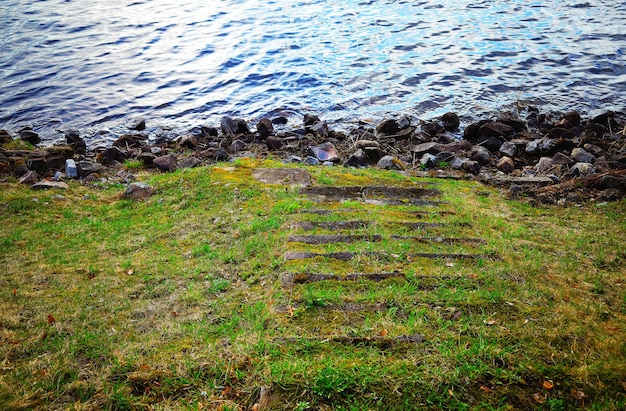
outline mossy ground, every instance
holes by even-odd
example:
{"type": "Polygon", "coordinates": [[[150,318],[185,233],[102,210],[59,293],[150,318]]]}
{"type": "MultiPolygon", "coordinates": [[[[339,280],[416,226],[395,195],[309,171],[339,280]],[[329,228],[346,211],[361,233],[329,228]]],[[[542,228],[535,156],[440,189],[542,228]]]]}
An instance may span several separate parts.
{"type": "Polygon", "coordinates": [[[408,185],[433,184],[444,193],[442,209],[456,214],[428,213],[413,220],[453,223],[449,226],[416,233],[393,227],[393,222],[405,220],[414,206],[372,206],[353,201],[322,206],[307,200],[290,187],[259,184],[250,177],[253,166],[282,167],[280,163],[245,160],[234,163],[157,175],[138,175],[158,190],[152,198],[136,202],[120,199],[123,186],[87,187],[73,181],[65,192],[35,192],[9,181],[0,189],[0,262],[4,268],[0,280],[0,409],[298,409],[330,409],[623,409],[626,405],[626,202],[588,205],[568,208],[536,207],[502,198],[498,192],[473,182],[419,179],[392,172],[335,168],[310,168],[315,185],[408,185]],[[483,245],[420,244],[420,251],[497,253],[502,260],[455,261],[405,258],[417,245],[400,241],[308,246],[286,242],[295,220],[333,221],[365,218],[378,223],[367,232],[384,235],[398,234],[486,239],[483,245]],[[388,272],[401,269],[407,276],[379,282],[322,282],[282,288],[280,278],[286,272],[333,273],[388,272]],[[357,258],[347,262],[320,259],[284,261],[286,250],[330,251],[388,251],[401,258],[357,258]],[[421,333],[424,343],[381,346],[365,344],[349,345],[333,342],[332,336],[396,336],[421,333]],[[302,211],[324,207],[337,212],[330,215],[307,214],[302,211]]]}

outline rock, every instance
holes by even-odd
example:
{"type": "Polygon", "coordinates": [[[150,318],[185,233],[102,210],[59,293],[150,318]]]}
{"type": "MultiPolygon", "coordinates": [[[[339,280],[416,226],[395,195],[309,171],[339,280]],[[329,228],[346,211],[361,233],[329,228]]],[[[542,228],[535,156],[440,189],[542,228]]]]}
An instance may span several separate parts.
{"type": "Polygon", "coordinates": [[[247,147],[246,143],[241,140],[237,139],[230,144],[229,148],[230,152],[235,153],[237,153],[243,151],[247,149],[247,147]]]}
{"type": "Polygon", "coordinates": [[[19,132],[19,137],[20,139],[29,143],[33,145],[38,145],[41,141],[39,134],[30,129],[24,129],[19,132]]]}
{"type": "Polygon", "coordinates": [[[78,178],[78,169],[76,164],[74,160],[72,159],[67,159],[65,162],[65,174],[70,178],[78,178]]]}
{"type": "Polygon", "coordinates": [[[460,140],[462,141],[458,141],[442,145],[441,147],[441,151],[445,151],[457,153],[461,151],[467,151],[471,150],[472,146],[467,140],[460,140]]]}
{"type": "Polygon", "coordinates": [[[358,150],[351,154],[347,160],[343,164],[343,166],[348,167],[363,167],[369,165],[369,159],[367,155],[363,149],[359,148],[358,150]]]}
{"type": "Polygon", "coordinates": [[[230,156],[226,150],[224,148],[220,147],[219,147],[215,153],[214,156],[215,161],[225,161],[229,159],[231,157],[230,156]]]}
{"type": "Polygon", "coordinates": [[[278,116],[271,119],[272,123],[273,124],[280,125],[284,125],[288,123],[288,118],[284,116],[278,116]]]}
{"type": "Polygon", "coordinates": [[[444,163],[448,163],[455,157],[455,153],[451,152],[443,151],[435,155],[437,164],[444,163]]]}
{"type": "Polygon", "coordinates": [[[329,167],[333,167],[335,164],[331,161],[326,161],[322,163],[322,166],[329,167]]]}
{"type": "Polygon", "coordinates": [[[156,157],[153,161],[153,165],[162,172],[171,172],[175,171],[177,166],[177,160],[173,155],[169,154],[162,156],[156,157]]]}
{"type": "Polygon", "coordinates": [[[83,160],[85,161],[79,161],[77,164],[78,175],[83,178],[91,174],[99,172],[106,168],[101,164],[89,161],[83,160]]]}
{"type": "Polygon", "coordinates": [[[584,149],[582,148],[574,148],[572,151],[571,156],[573,159],[580,163],[593,163],[595,160],[595,156],[584,149]]]}
{"type": "Polygon", "coordinates": [[[144,166],[149,166],[147,167],[153,166],[153,162],[156,157],[156,155],[155,155],[150,152],[142,152],[138,155],[137,159],[141,161],[142,162],[144,166]]]}
{"type": "Polygon", "coordinates": [[[433,155],[428,153],[424,153],[420,159],[420,163],[423,167],[428,168],[433,168],[437,165],[437,161],[436,156],[433,155]]]}
{"type": "Polygon", "coordinates": [[[309,154],[315,157],[322,162],[329,161],[335,162],[339,161],[339,157],[337,154],[335,146],[331,142],[327,142],[317,146],[313,146],[308,149],[309,154]]]}
{"type": "Polygon", "coordinates": [[[534,168],[537,173],[543,173],[547,171],[551,168],[552,168],[554,164],[551,157],[541,157],[537,163],[534,168]]]}
{"type": "Polygon", "coordinates": [[[575,137],[577,136],[568,129],[563,128],[559,127],[554,127],[547,133],[547,137],[553,139],[570,139],[575,137]]]}
{"type": "Polygon", "coordinates": [[[27,164],[28,169],[36,172],[41,175],[44,175],[48,168],[47,164],[44,158],[32,158],[27,160],[26,164],[27,164]]]}
{"type": "Polygon", "coordinates": [[[512,158],[505,156],[498,161],[497,166],[496,164],[497,169],[507,174],[510,174],[515,168],[514,162],[513,162],[512,158]]]}
{"type": "Polygon", "coordinates": [[[572,165],[574,162],[571,158],[562,153],[556,153],[552,158],[552,164],[565,165],[572,165]]]}
{"type": "Polygon", "coordinates": [[[587,143],[588,144],[584,144],[583,148],[588,152],[597,157],[605,156],[607,153],[600,147],[596,145],[587,143]]]}
{"type": "Polygon", "coordinates": [[[80,154],[84,154],[86,151],[86,144],[84,140],[79,136],[79,132],[76,130],[67,130],[64,134],[66,143],[73,149],[75,153],[80,154]]]}
{"type": "Polygon", "coordinates": [[[37,173],[34,171],[29,171],[21,177],[18,180],[20,184],[29,184],[31,185],[36,183],[39,179],[37,173]]]}
{"type": "Polygon", "coordinates": [[[197,137],[191,134],[187,134],[185,135],[184,135],[179,138],[177,143],[179,147],[191,150],[195,150],[198,146],[199,142],[197,137]]]}
{"type": "Polygon", "coordinates": [[[95,160],[104,165],[112,165],[118,163],[116,162],[121,162],[125,161],[128,157],[128,155],[117,147],[110,147],[105,150],[97,155],[95,160]]]}
{"type": "Polygon", "coordinates": [[[516,117],[508,116],[507,117],[503,117],[499,119],[498,120],[499,123],[503,123],[511,127],[515,133],[520,133],[524,132],[528,130],[528,126],[520,119],[516,117]]]}
{"type": "Polygon", "coordinates": [[[530,155],[537,156],[548,154],[553,150],[555,146],[555,142],[547,138],[543,138],[539,139],[533,140],[527,143],[525,150],[526,154],[530,155]]]}
{"type": "Polygon", "coordinates": [[[377,166],[379,169],[390,170],[404,170],[405,168],[399,160],[393,156],[389,155],[385,156],[384,156],[377,162],[377,166]]]}
{"type": "Polygon", "coordinates": [[[314,124],[310,127],[310,129],[313,133],[319,137],[324,138],[328,138],[329,134],[329,129],[326,122],[325,121],[323,122],[321,121],[314,124]]]}
{"type": "Polygon", "coordinates": [[[407,117],[402,117],[399,119],[389,119],[383,120],[376,128],[376,132],[387,135],[393,135],[398,133],[401,131],[406,129],[410,127],[410,119],[407,117]]]}
{"type": "Polygon", "coordinates": [[[435,138],[436,136],[445,132],[445,128],[438,122],[432,121],[433,122],[428,122],[421,125],[421,131],[425,134],[432,138],[435,138]]]}
{"type": "Polygon", "coordinates": [[[180,164],[180,168],[183,169],[190,168],[194,168],[201,164],[201,160],[193,156],[192,156],[185,158],[180,164]]]}
{"type": "Polygon", "coordinates": [[[223,116],[221,120],[221,131],[224,136],[230,136],[240,134],[250,134],[249,128],[245,120],[237,118],[232,118],[227,116],[223,116]]]}
{"type": "Polygon", "coordinates": [[[499,151],[500,147],[502,146],[503,142],[500,138],[491,136],[489,137],[484,137],[484,136],[479,138],[477,144],[482,146],[492,152],[496,152],[499,151]]]}
{"type": "Polygon", "coordinates": [[[112,146],[127,150],[131,148],[141,148],[147,142],[147,137],[139,134],[124,134],[118,138],[113,142],[112,146]]]}
{"type": "Polygon", "coordinates": [[[588,175],[593,174],[595,173],[595,169],[592,164],[579,162],[570,168],[569,173],[573,175],[574,176],[584,176],[588,175]]]}
{"type": "Polygon", "coordinates": [[[518,153],[517,146],[513,143],[509,141],[505,142],[501,145],[499,150],[501,154],[512,158],[516,157],[518,153]]]}
{"type": "Polygon", "coordinates": [[[575,111],[573,111],[564,115],[555,125],[555,127],[559,127],[564,129],[568,129],[579,126],[581,121],[581,117],[579,113],[575,111]]]}
{"type": "Polygon", "coordinates": [[[626,192],[626,177],[621,177],[610,175],[603,176],[597,181],[596,186],[599,189],[605,190],[608,189],[617,189],[626,192]]]}
{"type": "Polygon", "coordinates": [[[470,160],[478,162],[481,165],[485,165],[489,163],[491,159],[491,154],[489,150],[483,146],[477,145],[472,148],[469,155],[470,160]]]}
{"type": "Polygon", "coordinates": [[[463,138],[473,144],[477,143],[479,138],[481,137],[480,128],[484,125],[491,122],[491,120],[482,120],[478,122],[468,125],[464,131],[463,138]]]}
{"type": "Polygon", "coordinates": [[[319,117],[315,115],[306,113],[308,114],[304,114],[303,121],[305,127],[307,127],[312,126],[312,125],[321,121],[319,117]]]}
{"type": "Polygon", "coordinates": [[[607,131],[606,127],[601,124],[593,122],[589,122],[585,127],[585,132],[595,137],[596,138],[602,138],[607,131]]]}
{"type": "Polygon", "coordinates": [[[371,140],[360,140],[355,143],[357,148],[365,149],[366,148],[380,148],[380,144],[378,142],[371,140]]]}
{"type": "Polygon", "coordinates": [[[46,157],[52,157],[56,156],[61,157],[64,159],[73,158],[75,153],[71,146],[67,145],[56,145],[58,146],[53,146],[46,148],[46,157]]]}
{"type": "Polygon", "coordinates": [[[12,138],[10,134],[7,130],[1,129],[0,130],[0,145],[7,143],[12,140],[12,138]]]}
{"type": "Polygon", "coordinates": [[[494,137],[498,138],[509,139],[514,133],[514,129],[510,126],[504,123],[500,122],[491,122],[484,124],[479,128],[479,132],[482,136],[489,137],[494,137]]]}
{"type": "Polygon", "coordinates": [[[474,175],[479,175],[481,166],[477,161],[469,160],[465,162],[464,161],[462,168],[462,170],[468,173],[470,173],[474,175]]]}
{"type": "Polygon", "coordinates": [[[458,130],[460,124],[460,120],[458,115],[452,112],[448,112],[443,115],[442,114],[441,120],[443,124],[444,129],[448,131],[454,131],[458,130]]]}
{"type": "Polygon", "coordinates": [[[256,128],[258,133],[261,140],[264,140],[273,133],[274,130],[272,121],[268,118],[264,116],[257,124],[256,128]]]}
{"type": "Polygon", "coordinates": [[[307,165],[312,166],[317,166],[321,163],[320,162],[316,157],[312,156],[308,156],[304,159],[304,163],[307,165]]]}
{"type": "Polygon", "coordinates": [[[428,142],[420,144],[419,144],[415,146],[411,149],[412,152],[416,154],[416,156],[420,156],[424,154],[425,153],[433,154],[433,155],[437,154],[442,151],[441,150],[441,144],[434,142],[428,142]]]}
{"type": "Polygon", "coordinates": [[[284,140],[280,137],[274,136],[270,136],[266,138],[265,143],[269,151],[276,151],[281,149],[284,145],[284,140]]]}
{"type": "Polygon", "coordinates": [[[129,184],[122,197],[125,199],[136,200],[150,197],[154,194],[155,190],[154,188],[147,184],[142,182],[136,182],[129,184]]]}
{"type": "Polygon", "coordinates": [[[465,157],[461,157],[455,156],[451,161],[451,168],[456,170],[460,170],[463,169],[463,166],[469,159],[465,157]]]}
{"type": "Polygon", "coordinates": [[[64,166],[65,162],[65,158],[61,156],[55,155],[57,156],[49,156],[45,158],[46,164],[48,169],[51,170],[61,170],[64,166]]]}
{"type": "Polygon", "coordinates": [[[65,182],[53,181],[41,181],[31,186],[31,189],[36,190],[58,189],[63,189],[63,190],[68,188],[68,186],[65,182]]]}
{"type": "Polygon", "coordinates": [[[129,120],[126,124],[126,128],[130,130],[143,131],[146,127],[146,123],[144,118],[140,117],[134,117],[129,120]]]}

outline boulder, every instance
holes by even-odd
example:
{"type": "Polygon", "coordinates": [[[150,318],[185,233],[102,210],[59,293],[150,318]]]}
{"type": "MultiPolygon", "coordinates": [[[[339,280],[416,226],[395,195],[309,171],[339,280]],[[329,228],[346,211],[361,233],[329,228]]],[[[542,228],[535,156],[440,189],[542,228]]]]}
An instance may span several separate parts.
{"type": "Polygon", "coordinates": [[[468,161],[470,161],[468,158],[464,157],[455,156],[450,162],[451,164],[451,168],[456,170],[460,170],[463,169],[463,165],[468,161]]]}
{"type": "Polygon", "coordinates": [[[99,172],[106,168],[101,164],[85,160],[83,161],[79,161],[77,164],[78,175],[83,178],[91,174],[99,172]]]}
{"type": "Polygon", "coordinates": [[[426,153],[433,154],[433,155],[438,154],[441,150],[441,144],[434,142],[427,142],[425,143],[419,144],[413,147],[411,150],[416,156],[420,156],[426,153]]]}
{"type": "Polygon", "coordinates": [[[19,137],[20,139],[29,143],[33,145],[38,145],[41,141],[41,139],[38,133],[35,132],[31,129],[27,128],[22,130],[19,133],[19,137]]]}
{"type": "Polygon", "coordinates": [[[459,129],[460,121],[459,117],[456,113],[450,112],[448,112],[443,115],[442,114],[441,120],[443,124],[444,129],[448,131],[455,131],[459,129]]]}
{"type": "Polygon", "coordinates": [[[426,168],[432,168],[436,167],[437,163],[437,157],[433,155],[428,153],[424,153],[426,154],[423,154],[419,161],[422,166],[426,168]]]}
{"type": "Polygon", "coordinates": [[[572,150],[571,156],[576,162],[583,163],[593,163],[595,160],[595,156],[587,151],[583,148],[579,148],[577,147],[572,150]]]}
{"type": "Polygon", "coordinates": [[[593,174],[595,173],[595,169],[592,164],[588,163],[582,163],[580,162],[575,164],[570,168],[569,173],[573,175],[574,176],[584,176],[588,175],[593,174]]]}
{"type": "Polygon", "coordinates": [[[145,129],[146,127],[146,123],[144,118],[140,117],[134,117],[129,120],[126,124],[126,128],[130,130],[141,131],[145,129]]]}
{"type": "Polygon", "coordinates": [[[573,111],[564,115],[555,125],[555,127],[563,128],[564,129],[568,129],[579,126],[581,121],[581,117],[579,113],[575,111],[573,111]]]}
{"type": "Polygon", "coordinates": [[[321,138],[328,138],[330,132],[326,122],[324,121],[319,121],[310,126],[310,131],[314,133],[317,136],[321,138]]]}
{"type": "Polygon", "coordinates": [[[541,157],[537,163],[534,168],[537,173],[543,173],[547,171],[551,168],[552,168],[554,164],[551,157],[541,157]]]}
{"type": "Polygon", "coordinates": [[[396,157],[389,155],[385,156],[384,156],[377,162],[377,166],[379,169],[390,170],[403,170],[407,167],[404,167],[400,161],[396,157]]]}
{"type": "Polygon", "coordinates": [[[478,175],[480,172],[481,165],[476,161],[470,160],[463,162],[462,170],[466,172],[474,175],[478,175]]]}
{"type": "Polygon", "coordinates": [[[306,113],[308,114],[304,114],[303,121],[304,126],[307,127],[312,126],[312,125],[321,121],[319,117],[315,115],[306,113]]]}
{"type": "Polygon", "coordinates": [[[564,165],[570,166],[570,165],[574,164],[574,161],[569,157],[562,153],[556,153],[552,158],[552,162],[553,164],[564,165]]]}
{"type": "Polygon", "coordinates": [[[514,162],[513,162],[512,158],[505,156],[498,161],[497,166],[496,164],[497,169],[507,174],[510,174],[515,168],[514,162]]]}
{"type": "Polygon", "coordinates": [[[237,139],[230,144],[229,149],[231,153],[237,153],[243,151],[247,149],[247,147],[246,143],[241,140],[237,139]]]}
{"type": "Polygon", "coordinates": [[[363,167],[369,165],[369,159],[367,155],[363,149],[359,147],[355,152],[351,154],[348,158],[343,164],[343,166],[348,167],[363,167]]]}
{"type": "Polygon", "coordinates": [[[177,166],[177,160],[173,155],[169,154],[168,155],[160,156],[153,159],[153,165],[162,172],[171,172],[175,171],[177,166]]]}
{"type": "Polygon", "coordinates": [[[191,156],[186,158],[180,163],[180,167],[181,169],[192,168],[197,167],[201,162],[202,161],[193,156],[191,156]]]}
{"type": "Polygon", "coordinates": [[[432,122],[428,122],[421,125],[421,131],[425,134],[432,138],[435,138],[436,136],[445,132],[445,128],[438,122],[434,121],[430,121],[432,122]]]}
{"type": "Polygon", "coordinates": [[[258,133],[261,140],[264,140],[269,136],[273,134],[274,130],[272,121],[268,118],[264,116],[257,124],[256,128],[258,133]]]}
{"type": "Polygon", "coordinates": [[[548,138],[542,138],[536,139],[528,142],[525,149],[525,153],[532,156],[539,156],[543,155],[548,154],[553,151],[555,146],[555,142],[548,138]]]}
{"type": "Polygon", "coordinates": [[[96,157],[96,161],[97,161],[104,165],[112,165],[116,163],[125,161],[128,157],[128,155],[117,147],[110,147],[100,153],[96,157]]]}
{"type": "Polygon", "coordinates": [[[517,147],[513,142],[507,141],[502,144],[499,149],[499,152],[505,156],[513,158],[517,156],[518,152],[517,147]]]}
{"type": "Polygon", "coordinates": [[[320,162],[316,157],[309,155],[304,160],[304,164],[311,166],[317,166],[321,163],[320,162]]]}
{"type": "Polygon", "coordinates": [[[275,136],[270,136],[266,138],[265,143],[269,151],[276,151],[281,149],[284,145],[284,141],[281,137],[275,136]]]}
{"type": "Polygon", "coordinates": [[[398,119],[387,119],[378,124],[376,128],[376,131],[381,134],[389,135],[393,135],[398,133],[410,127],[410,119],[407,117],[402,117],[398,119]]]}
{"type": "Polygon", "coordinates": [[[22,176],[18,180],[20,184],[27,184],[31,185],[37,183],[39,179],[37,173],[34,171],[28,171],[27,173],[22,176]]]}
{"type": "Polygon", "coordinates": [[[245,120],[238,118],[232,118],[227,116],[223,116],[221,120],[221,131],[224,136],[230,136],[240,134],[249,134],[250,132],[247,124],[245,120]]]}
{"type": "Polygon", "coordinates": [[[527,131],[528,127],[526,123],[517,117],[510,116],[506,116],[499,119],[498,120],[499,123],[502,123],[507,125],[511,127],[515,133],[521,133],[527,131]]]}
{"type": "Polygon", "coordinates": [[[113,142],[112,146],[127,150],[131,148],[140,148],[145,145],[147,141],[147,137],[139,134],[124,134],[118,138],[113,142]]]}
{"type": "Polygon", "coordinates": [[[134,200],[145,198],[147,198],[153,195],[155,191],[155,189],[149,185],[145,183],[141,182],[135,182],[130,184],[129,184],[122,197],[125,199],[134,200]]]}
{"type": "Polygon", "coordinates": [[[495,137],[501,139],[509,139],[514,133],[514,129],[507,124],[500,122],[490,122],[485,124],[484,124],[479,128],[479,132],[482,136],[487,137],[495,137]]]}
{"type": "Polygon", "coordinates": [[[491,154],[489,150],[483,146],[477,145],[472,148],[469,155],[470,160],[478,162],[481,165],[485,165],[489,163],[491,159],[491,154]]]}
{"type": "Polygon", "coordinates": [[[178,146],[185,149],[194,150],[198,147],[199,142],[197,137],[192,134],[187,134],[180,137],[177,142],[178,146]]]}
{"type": "Polygon", "coordinates": [[[327,142],[316,146],[309,147],[308,152],[311,155],[315,157],[322,162],[328,161],[335,162],[339,161],[339,157],[336,150],[335,145],[329,142],[327,142]]]}
{"type": "Polygon", "coordinates": [[[47,167],[50,170],[60,170],[64,168],[65,162],[66,159],[62,156],[56,155],[52,156],[48,156],[45,158],[47,167]]]}
{"type": "Polygon", "coordinates": [[[12,140],[12,138],[10,134],[7,130],[1,129],[0,130],[0,145],[2,145],[12,140]]]}
{"type": "Polygon", "coordinates": [[[48,169],[47,163],[44,158],[38,157],[34,158],[32,158],[28,159],[26,163],[29,170],[35,171],[36,172],[41,175],[44,175],[45,173],[48,169]]]}
{"type": "Polygon", "coordinates": [[[68,130],[64,132],[64,134],[66,143],[73,149],[75,153],[80,154],[84,154],[86,151],[86,144],[85,140],[81,138],[77,130],[68,130]]]}

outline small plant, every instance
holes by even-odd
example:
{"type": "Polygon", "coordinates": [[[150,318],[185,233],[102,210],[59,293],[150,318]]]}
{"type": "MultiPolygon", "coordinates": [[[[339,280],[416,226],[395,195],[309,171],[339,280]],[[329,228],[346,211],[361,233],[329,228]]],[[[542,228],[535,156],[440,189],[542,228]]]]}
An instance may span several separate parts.
{"type": "Polygon", "coordinates": [[[17,138],[19,139],[13,139],[3,145],[4,148],[10,150],[34,150],[35,148],[32,144],[24,140],[17,138]]]}
{"type": "Polygon", "coordinates": [[[449,168],[451,165],[452,164],[448,161],[441,161],[439,162],[438,163],[438,167],[443,169],[445,168],[449,168]]]}
{"type": "Polygon", "coordinates": [[[138,169],[143,167],[144,165],[143,160],[137,159],[133,159],[135,160],[125,160],[124,162],[124,166],[128,169],[138,169]]]}

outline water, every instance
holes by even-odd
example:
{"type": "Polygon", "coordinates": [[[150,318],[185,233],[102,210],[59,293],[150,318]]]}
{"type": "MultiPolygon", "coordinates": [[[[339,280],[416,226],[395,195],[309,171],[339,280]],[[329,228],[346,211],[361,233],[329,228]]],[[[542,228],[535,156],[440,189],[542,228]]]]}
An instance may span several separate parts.
{"type": "Polygon", "coordinates": [[[624,110],[626,83],[626,2],[569,0],[559,1],[382,1],[326,0],[292,1],[213,0],[145,1],[59,0],[32,1],[2,0],[0,7],[0,128],[16,129],[29,123],[50,143],[61,136],[58,130],[77,128],[92,138],[113,138],[127,119],[144,115],[154,134],[171,128],[173,134],[200,124],[218,124],[222,115],[239,115],[251,121],[284,108],[298,114],[310,111],[335,124],[362,119],[377,121],[395,112],[428,119],[453,110],[468,118],[513,108],[516,103],[532,103],[545,112],[576,109],[590,115],[607,109],[624,110]]]}

